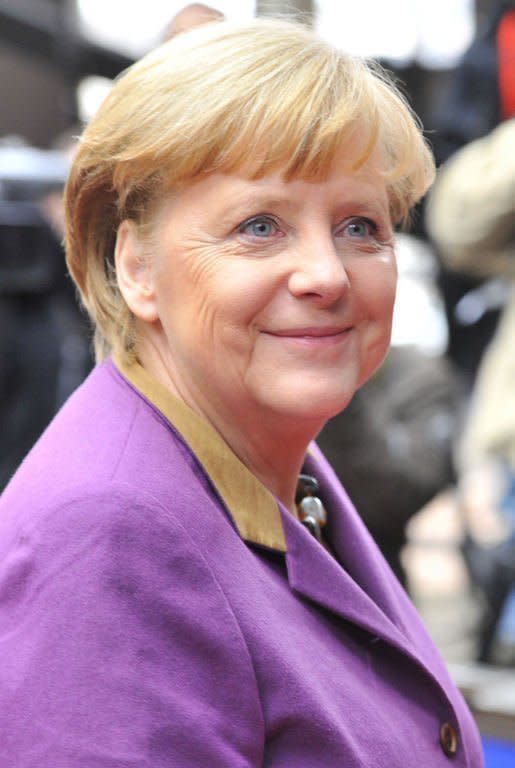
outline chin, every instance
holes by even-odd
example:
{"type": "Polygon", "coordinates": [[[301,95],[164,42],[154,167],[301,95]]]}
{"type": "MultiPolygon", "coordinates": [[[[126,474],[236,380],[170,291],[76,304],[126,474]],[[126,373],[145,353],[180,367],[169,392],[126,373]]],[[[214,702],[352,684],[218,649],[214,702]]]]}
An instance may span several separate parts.
{"type": "Polygon", "coordinates": [[[341,379],[331,387],[326,383],[324,387],[320,381],[312,381],[298,382],[295,387],[280,391],[275,386],[273,391],[268,391],[266,400],[276,415],[284,418],[291,417],[298,424],[303,420],[307,423],[315,422],[322,425],[328,420],[346,408],[356,391],[358,385],[353,382],[349,382],[343,387],[341,379]]]}

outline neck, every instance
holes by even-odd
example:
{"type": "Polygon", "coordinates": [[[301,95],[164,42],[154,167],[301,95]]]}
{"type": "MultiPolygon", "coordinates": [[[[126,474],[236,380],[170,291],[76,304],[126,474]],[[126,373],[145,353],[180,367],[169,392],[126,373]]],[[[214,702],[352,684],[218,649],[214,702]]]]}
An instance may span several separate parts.
{"type": "Polygon", "coordinates": [[[229,418],[224,420],[224,413],[217,409],[211,422],[238,457],[275,497],[279,500],[292,512],[296,515],[295,498],[298,479],[309,443],[318,432],[317,428],[299,430],[297,423],[294,428],[285,418],[281,419],[274,415],[267,418],[267,414],[250,414],[248,410],[235,416],[234,411],[228,414],[229,418]]]}
{"type": "Polygon", "coordinates": [[[190,407],[217,431],[235,454],[275,497],[285,505],[292,513],[296,514],[295,497],[298,479],[309,443],[318,433],[323,425],[317,421],[307,421],[282,414],[272,413],[246,403],[242,404],[213,399],[206,400],[195,387],[193,382],[186,392],[178,386],[163,361],[150,350],[140,349],[138,357],[147,372],[190,407]]]}
{"type": "Polygon", "coordinates": [[[198,413],[215,428],[236,455],[276,498],[284,504],[292,513],[296,514],[295,497],[298,479],[309,443],[323,426],[319,424],[303,424],[299,426],[298,419],[291,418],[246,406],[239,407],[233,403],[193,401],[183,398],[198,413]]]}

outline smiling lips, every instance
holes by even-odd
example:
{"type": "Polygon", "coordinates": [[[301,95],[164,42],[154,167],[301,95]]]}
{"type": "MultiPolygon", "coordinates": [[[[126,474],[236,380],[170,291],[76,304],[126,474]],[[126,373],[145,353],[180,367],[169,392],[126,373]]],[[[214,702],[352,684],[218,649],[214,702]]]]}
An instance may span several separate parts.
{"type": "Polygon", "coordinates": [[[317,345],[328,343],[334,343],[342,340],[349,332],[352,328],[350,326],[344,327],[328,326],[330,327],[315,327],[297,328],[274,331],[266,331],[268,335],[298,342],[311,343],[317,345]]]}

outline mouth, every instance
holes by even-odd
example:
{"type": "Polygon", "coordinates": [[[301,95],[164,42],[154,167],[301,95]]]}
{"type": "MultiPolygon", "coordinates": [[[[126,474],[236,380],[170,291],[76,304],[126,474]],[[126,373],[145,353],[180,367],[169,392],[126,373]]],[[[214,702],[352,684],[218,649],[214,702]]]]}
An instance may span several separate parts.
{"type": "Polygon", "coordinates": [[[292,328],[269,331],[263,331],[267,335],[276,338],[295,347],[318,349],[335,346],[346,340],[352,330],[351,326],[342,327],[340,326],[328,326],[326,327],[314,327],[292,328]]]}
{"type": "Polygon", "coordinates": [[[343,336],[351,330],[351,327],[342,327],[331,326],[327,327],[316,327],[296,328],[264,332],[270,335],[282,338],[305,339],[321,339],[339,337],[343,336]]]}

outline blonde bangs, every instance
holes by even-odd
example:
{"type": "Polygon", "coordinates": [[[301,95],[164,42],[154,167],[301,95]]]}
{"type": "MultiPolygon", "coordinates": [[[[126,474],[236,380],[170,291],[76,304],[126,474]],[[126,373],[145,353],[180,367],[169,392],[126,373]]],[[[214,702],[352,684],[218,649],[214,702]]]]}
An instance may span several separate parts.
{"type": "Polygon", "coordinates": [[[113,165],[113,186],[118,195],[121,212],[138,189],[145,199],[149,197],[149,182],[166,190],[211,172],[238,172],[255,179],[281,168],[287,180],[297,177],[321,181],[327,174],[335,155],[357,131],[361,134],[363,151],[352,159],[350,167],[357,170],[369,157],[378,143],[383,153],[384,172],[399,207],[404,188],[420,176],[405,202],[408,209],[432,181],[431,158],[412,112],[382,69],[337,51],[297,24],[261,18],[245,29],[229,24],[210,25],[177,37],[136,64],[118,83],[96,122],[93,138],[87,130],[82,141],[94,151],[101,148],[113,165]],[[137,119],[126,119],[127,104],[137,104],[137,119]]]}

